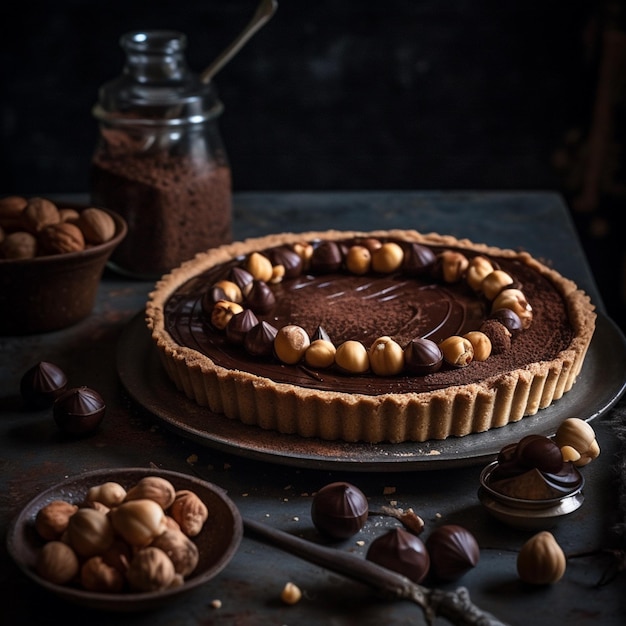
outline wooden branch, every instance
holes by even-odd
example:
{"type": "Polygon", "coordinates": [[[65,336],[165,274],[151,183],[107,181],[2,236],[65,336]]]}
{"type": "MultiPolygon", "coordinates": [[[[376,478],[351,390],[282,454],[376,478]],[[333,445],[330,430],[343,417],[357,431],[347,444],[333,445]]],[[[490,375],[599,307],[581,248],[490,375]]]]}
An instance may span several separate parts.
{"type": "Polygon", "coordinates": [[[282,549],[305,560],[368,585],[390,597],[410,601],[421,607],[428,623],[432,625],[435,617],[440,616],[459,626],[506,626],[503,622],[478,607],[471,602],[468,590],[462,587],[454,591],[446,592],[436,589],[432,590],[412,582],[408,578],[356,555],[316,544],[258,522],[244,518],[244,530],[250,535],[282,549]]]}

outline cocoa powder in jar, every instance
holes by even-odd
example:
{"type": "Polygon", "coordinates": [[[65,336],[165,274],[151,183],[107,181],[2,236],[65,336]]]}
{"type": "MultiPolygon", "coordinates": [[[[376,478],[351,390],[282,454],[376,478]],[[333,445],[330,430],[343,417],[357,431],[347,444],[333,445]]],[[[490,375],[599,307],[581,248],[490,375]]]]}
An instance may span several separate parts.
{"type": "Polygon", "coordinates": [[[218,161],[195,160],[186,155],[173,155],[166,151],[151,153],[117,151],[115,155],[102,151],[93,155],[91,193],[93,203],[97,206],[109,207],[121,214],[128,223],[128,234],[111,257],[110,265],[121,273],[154,280],[202,251],[232,241],[232,185],[230,168],[218,161]]]}

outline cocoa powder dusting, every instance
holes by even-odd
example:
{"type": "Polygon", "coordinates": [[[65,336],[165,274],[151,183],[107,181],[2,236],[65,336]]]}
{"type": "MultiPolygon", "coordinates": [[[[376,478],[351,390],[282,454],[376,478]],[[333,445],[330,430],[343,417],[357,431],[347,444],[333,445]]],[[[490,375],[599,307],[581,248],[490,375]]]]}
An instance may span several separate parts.
{"type": "Polygon", "coordinates": [[[197,162],[186,156],[175,156],[164,151],[157,153],[116,154],[114,158],[103,153],[95,154],[92,166],[92,203],[116,211],[126,219],[129,229],[128,235],[111,257],[112,264],[125,273],[151,278],[158,277],[191,258],[197,253],[232,241],[231,220],[232,206],[231,173],[229,167],[217,163],[197,162]]]}

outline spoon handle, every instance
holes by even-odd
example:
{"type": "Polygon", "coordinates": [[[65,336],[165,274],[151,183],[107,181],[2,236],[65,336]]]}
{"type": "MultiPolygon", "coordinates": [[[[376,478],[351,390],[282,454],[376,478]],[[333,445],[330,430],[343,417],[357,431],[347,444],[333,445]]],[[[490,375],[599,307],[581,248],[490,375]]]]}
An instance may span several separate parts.
{"type": "Polygon", "coordinates": [[[466,589],[460,588],[452,592],[432,590],[412,582],[403,576],[356,555],[313,543],[267,525],[244,517],[243,522],[245,531],[249,535],[263,540],[305,560],[368,585],[397,599],[409,600],[421,607],[426,617],[428,624],[432,624],[436,615],[440,615],[461,626],[507,626],[502,622],[473,604],[466,589]]]}
{"type": "Polygon", "coordinates": [[[202,82],[208,83],[217,72],[227,63],[231,60],[243,46],[273,15],[277,8],[277,0],[261,0],[261,1],[249,23],[244,28],[241,32],[221,54],[199,75],[202,82]]]}

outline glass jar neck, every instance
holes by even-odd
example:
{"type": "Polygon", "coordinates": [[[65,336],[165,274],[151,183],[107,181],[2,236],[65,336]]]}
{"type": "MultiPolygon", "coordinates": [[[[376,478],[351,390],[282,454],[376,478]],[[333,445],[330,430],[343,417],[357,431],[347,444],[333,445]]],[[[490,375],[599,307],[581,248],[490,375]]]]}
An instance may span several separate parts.
{"type": "Polygon", "coordinates": [[[186,36],[182,33],[174,31],[149,31],[128,33],[121,37],[120,43],[126,54],[126,63],[124,67],[124,73],[139,83],[165,83],[183,81],[189,78],[189,70],[184,55],[187,43],[186,36]]]}

